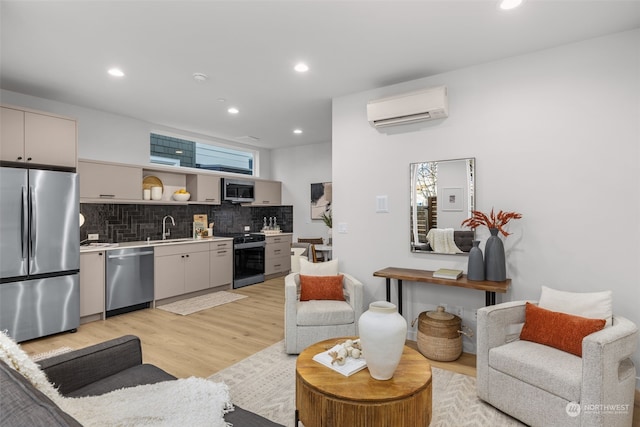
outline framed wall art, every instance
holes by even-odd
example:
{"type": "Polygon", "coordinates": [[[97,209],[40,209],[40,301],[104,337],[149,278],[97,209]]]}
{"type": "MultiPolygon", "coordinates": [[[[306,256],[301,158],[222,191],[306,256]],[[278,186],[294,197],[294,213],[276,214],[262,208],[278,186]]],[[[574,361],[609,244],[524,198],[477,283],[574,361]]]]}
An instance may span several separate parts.
{"type": "Polygon", "coordinates": [[[326,182],[324,183],[311,183],[311,219],[322,219],[323,213],[327,213],[331,208],[332,192],[332,182],[326,182]]]}
{"type": "Polygon", "coordinates": [[[443,188],[442,193],[442,198],[441,207],[443,211],[462,211],[464,206],[463,195],[463,188],[443,188]]]}

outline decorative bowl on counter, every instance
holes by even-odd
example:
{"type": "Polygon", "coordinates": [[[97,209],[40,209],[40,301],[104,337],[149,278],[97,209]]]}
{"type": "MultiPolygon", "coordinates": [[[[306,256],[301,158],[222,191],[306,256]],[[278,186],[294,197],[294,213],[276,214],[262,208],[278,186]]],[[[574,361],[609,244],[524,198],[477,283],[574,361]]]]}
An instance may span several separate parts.
{"type": "Polygon", "coordinates": [[[174,200],[179,201],[188,201],[190,198],[190,193],[173,193],[173,195],[172,196],[174,200]]]}

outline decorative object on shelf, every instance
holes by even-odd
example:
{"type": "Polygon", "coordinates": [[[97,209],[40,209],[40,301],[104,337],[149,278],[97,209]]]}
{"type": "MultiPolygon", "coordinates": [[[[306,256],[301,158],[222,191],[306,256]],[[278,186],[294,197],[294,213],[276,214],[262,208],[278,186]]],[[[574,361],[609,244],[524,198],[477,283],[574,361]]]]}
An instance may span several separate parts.
{"type": "Polygon", "coordinates": [[[187,189],[182,188],[174,192],[172,196],[174,200],[179,201],[188,201],[190,198],[190,193],[185,190],[187,189]]]}
{"type": "Polygon", "coordinates": [[[406,340],[407,328],[406,320],[398,313],[395,305],[385,301],[377,301],[371,303],[368,310],[360,316],[358,323],[361,344],[367,363],[371,377],[377,380],[388,380],[392,377],[400,361],[406,340]]]}
{"type": "Polygon", "coordinates": [[[161,200],[162,198],[163,188],[158,186],[153,186],[155,187],[151,187],[151,199],[154,200],[161,200]]]}
{"type": "Polygon", "coordinates": [[[485,270],[483,254],[479,247],[480,241],[475,239],[473,242],[473,246],[469,252],[467,274],[467,279],[475,281],[481,281],[485,280],[485,270]]]}
{"type": "Polygon", "coordinates": [[[509,234],[504,228],[511,219],[518,219],[523,218],[521,214],[514,212],[505,212],[501,210],[495,215],[493,208],[489,216],[479,211],[472,211],[472,217],[467,219],[462,222],[462,226],[467,226],[475,229],[480,226],[486,226],[489,230],[491,234],[485,245],[485,280],[502,282],[506,280],[506,262],[503,242],[498,236],[498,232],[502,233],[506,238],[509,234]]]}
{"type": "Polygon", "coordinates": [[[163,182],[157,177],[152,175],[148,175],[143,178],[143,189],[150,189],[155,186],[160,187],[164,190],[163,182]]]}
{"type": "Polygon", "coordinates": [[[151,192],[150,188],[144,188],[143,191],[143,200],[150,200],[151,198],[151,192]]]}

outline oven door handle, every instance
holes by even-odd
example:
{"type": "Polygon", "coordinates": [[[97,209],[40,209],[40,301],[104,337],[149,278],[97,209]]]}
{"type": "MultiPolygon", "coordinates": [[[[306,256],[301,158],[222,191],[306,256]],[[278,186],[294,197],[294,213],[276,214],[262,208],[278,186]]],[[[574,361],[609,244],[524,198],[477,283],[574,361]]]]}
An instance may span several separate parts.
{"type": "Polygon", "coordinates": [[[252,242],[244,243],[234,244],[234,249],[238,250],[239,249],[247,249],[254,248],[265,247],[266,243],[265,241],[260,241],[256,242],[252,242]]]}

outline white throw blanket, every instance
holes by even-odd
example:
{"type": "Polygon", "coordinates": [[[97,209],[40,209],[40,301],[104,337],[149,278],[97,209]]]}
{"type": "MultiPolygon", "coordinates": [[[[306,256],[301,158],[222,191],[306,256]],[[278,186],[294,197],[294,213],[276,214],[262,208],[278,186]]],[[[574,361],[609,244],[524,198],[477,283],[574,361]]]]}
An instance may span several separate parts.
{"type": "Polygon", "coordinates": [[[80,422],[84,426],[159,426],[174,427],[196,426],[229,427],[223,417],[227,413],[233,410],[227,385],[193,377],[116,390],[102,395],[77,398],[68,398],[61,395],[47,379],[43,371],[29,357],[4,331],[0,331],[0,359],[27,378],[35,387],[46,395],[63,410],[80,422]]]}
{"type": "Polygon", "coordinates": [[[431,228],[426,237],[431,247],[434,252],[450,254],[463,253],[456,245],[454,239],[454,232],[453,228],[439,229],[435,229],[431,228]]]}

